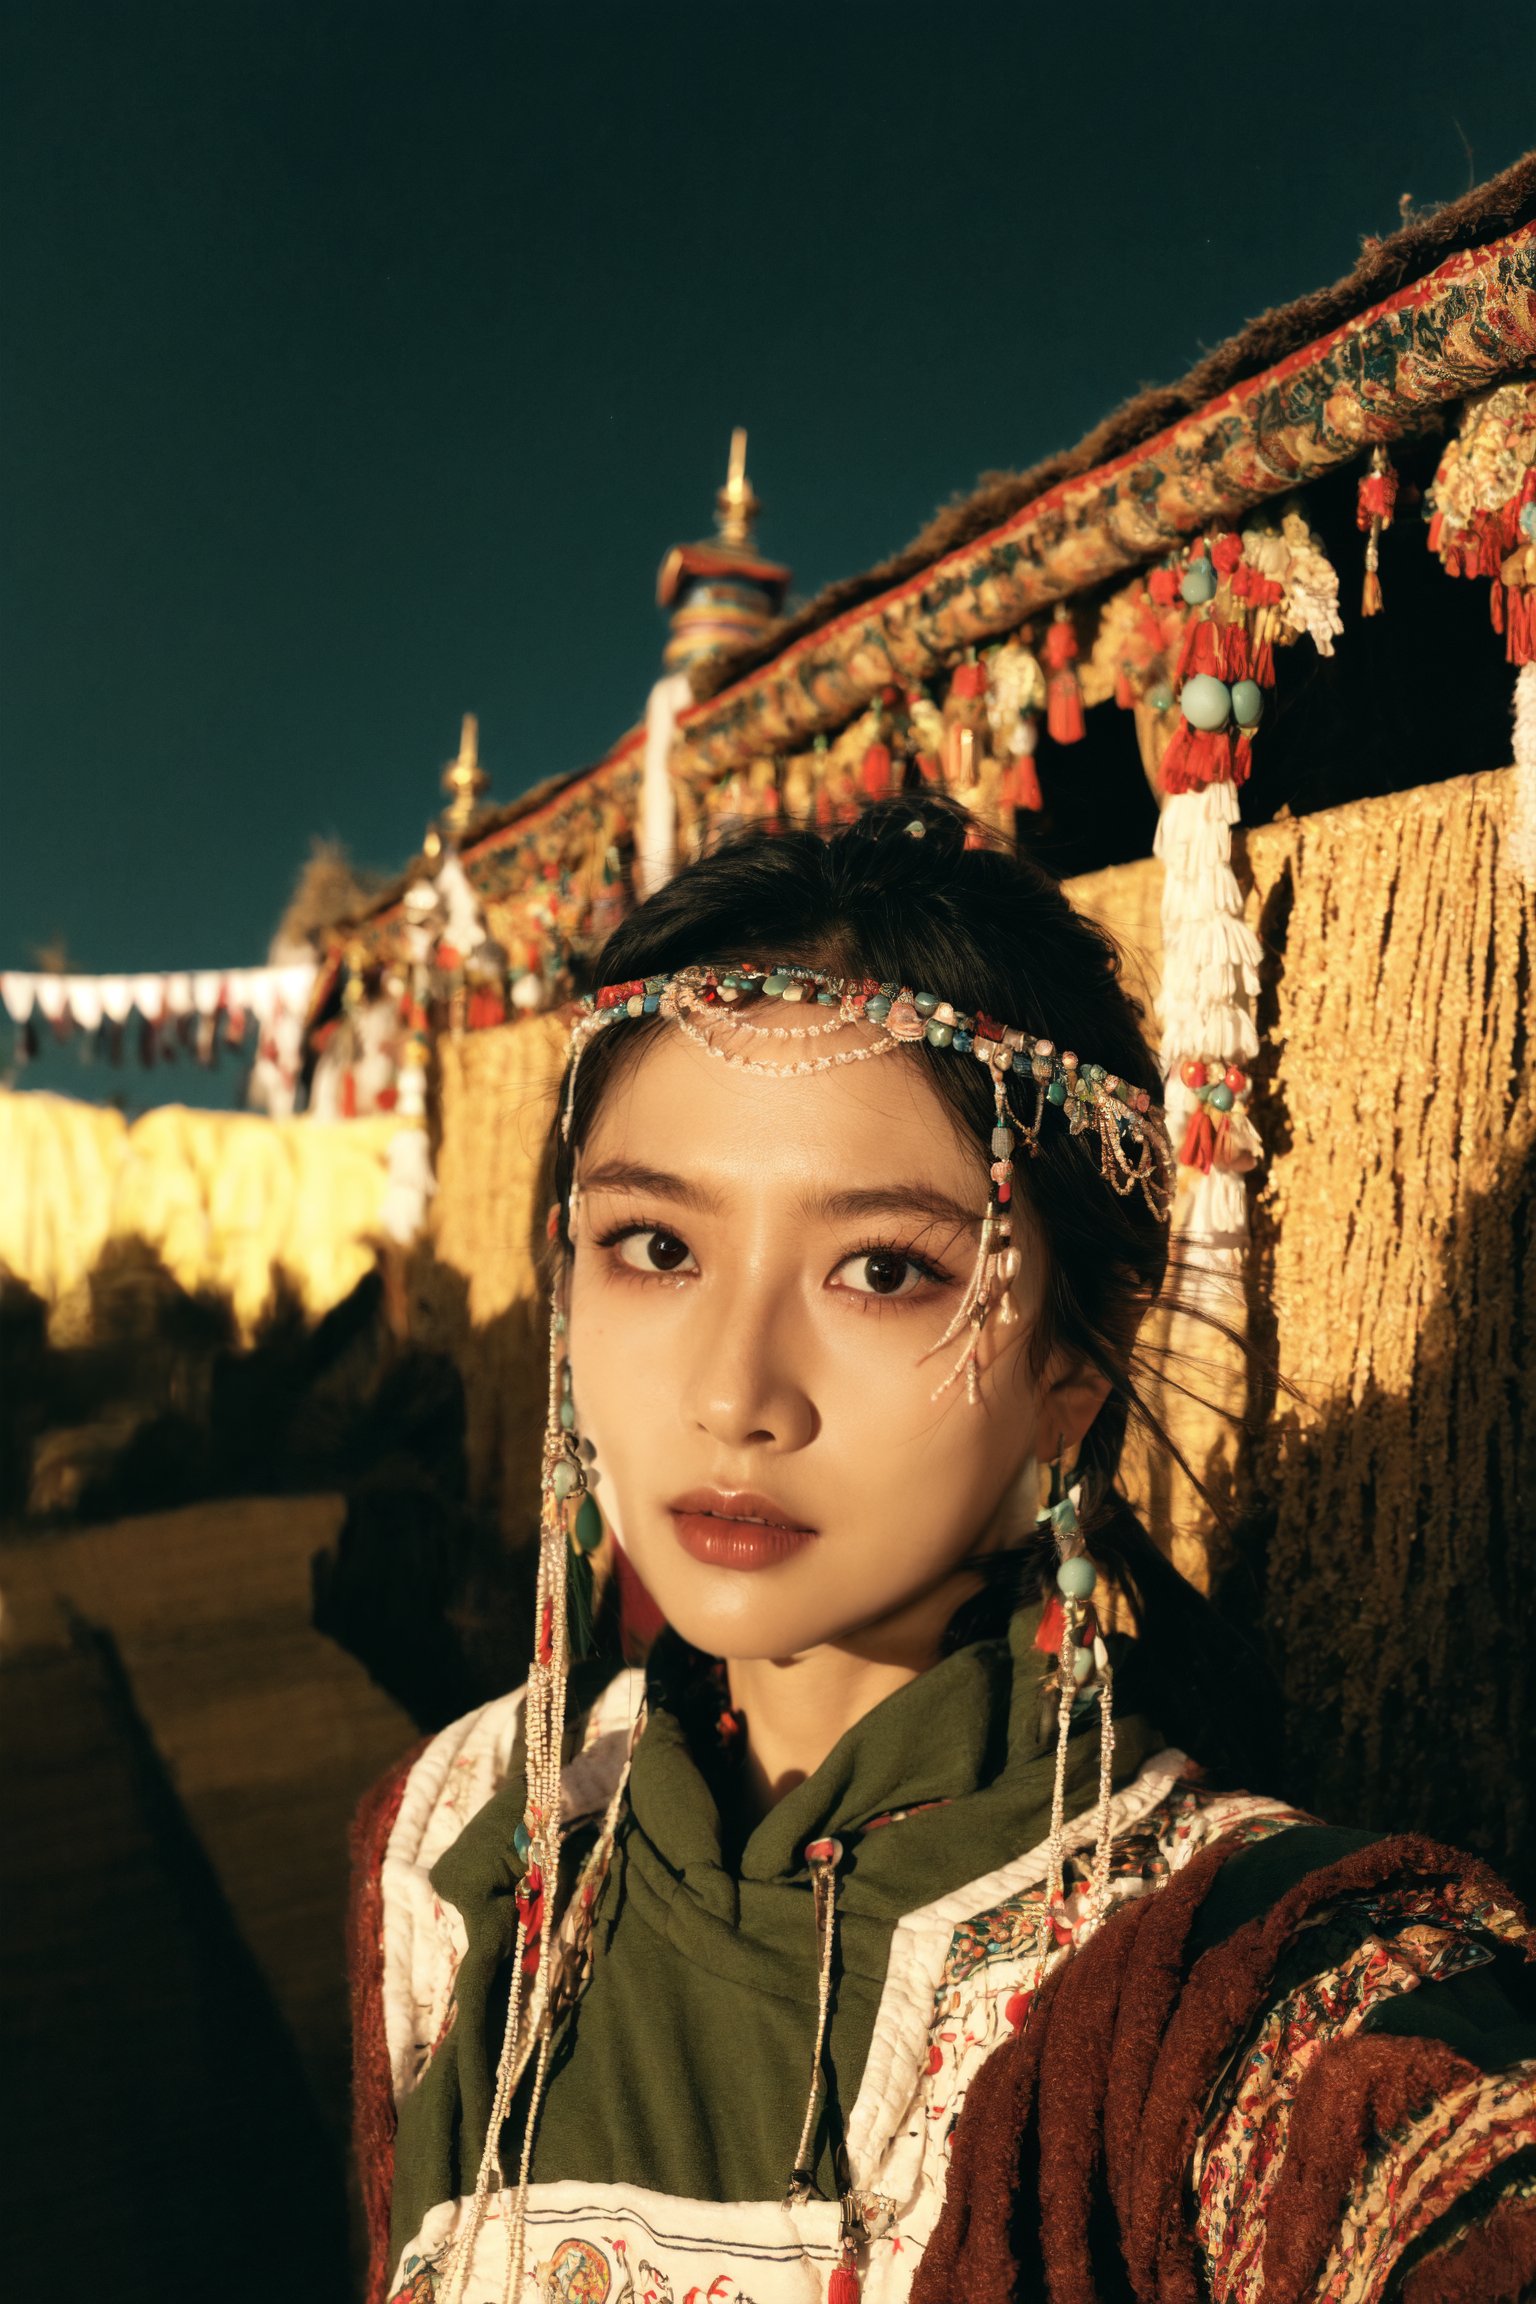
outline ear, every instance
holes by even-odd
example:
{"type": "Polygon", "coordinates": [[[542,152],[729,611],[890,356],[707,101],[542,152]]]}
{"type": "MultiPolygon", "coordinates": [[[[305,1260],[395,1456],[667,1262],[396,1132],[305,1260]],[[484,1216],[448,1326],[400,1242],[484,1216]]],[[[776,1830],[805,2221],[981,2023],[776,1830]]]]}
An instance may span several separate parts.
{"type": "Polygon", "coordinates": [[[1073,1451],[1080,1443],[1112,1390],[1110,1380],[1080,1360],[1058,1365],[1053,1361],[1047,1372],[1047,1384],[1041,1395],[1034,1435],[1034,1453],[1041,1464],[1052,1462],[1062,1450],[1073,1451]]]}

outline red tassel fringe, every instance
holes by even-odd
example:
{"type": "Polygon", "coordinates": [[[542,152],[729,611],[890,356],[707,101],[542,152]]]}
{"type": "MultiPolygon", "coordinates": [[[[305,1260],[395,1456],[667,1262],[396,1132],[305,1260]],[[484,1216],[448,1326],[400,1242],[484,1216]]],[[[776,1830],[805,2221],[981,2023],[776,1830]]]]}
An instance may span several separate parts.
{"type": "Polygon", "coordinates": [[[1085,734],[1085,718],[1080,688],[1075,671],[1069,670],[1052,677],[1049,684],[1047,728],[1052,740],[1059,744],[1070,744],[1082,740],[1085,734]]]}
{"type": "Polygon", "coordinates": [[[1085,730],[1083,703],[1075,666],[1079,650],[1076,631],[1069,615],[1058,615],[1047,630],[1043,652],[1049,670],[1047,728],[1053,742],[1068,744],[1082,740],[1085,730]]]}
{"type": "Polygon", "coordinates": [[[1232,740],[1228,730],[1215,731],[1195,730],[1181,718],[1165,753],[1160,777],[1166,793],[1178,794],[1219,782],[1243,781],[1249,771],[1245,755],[1240,773],[1234,760],[1232,740]]]}
{"type": "Polygon", "coordinates": [[[1044,802],[1034,758],[1029,753],[1016,757],[1005,780],[1004,799],[1015,808],[1037,813],[1043,810],[1044,802]]]}
{"type": "Polygon", "coordinates": [[[1182,1165],[1199,1169],[1202,1173],[1209,1172],[1214,1163],[1215,1147],[1214,1131],[1206,1105],[1201,1102],[1191,1114],[1179,1156],[1182,1165]]]}
{"type": "Polygon", "coordinates": [[[861,768],[860,781],[863,792],[873,799],[885,797],[891,791],[892,775],[892,757],[889,747],[884,742],[876,741],[871,743],[865,752],[861,768]]]}
{"type": "Polygon", "coordinates": [[[1495,591],[1505,590],[1504,608],[1505,612],[1506,656],[1509,663],[1520,666],[1536,662],[1536,590],[1528,588],[1515,589],[1496,586],[1495,591]]]}

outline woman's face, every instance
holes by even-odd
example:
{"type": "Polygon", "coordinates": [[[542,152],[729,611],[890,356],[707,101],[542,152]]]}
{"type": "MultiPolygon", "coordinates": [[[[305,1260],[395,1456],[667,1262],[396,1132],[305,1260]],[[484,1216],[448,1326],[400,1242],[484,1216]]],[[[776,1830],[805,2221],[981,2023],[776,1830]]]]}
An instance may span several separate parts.
{"type": "MultiPolygon", "coordinates": [[[[1077,1435],[1091,1413],[1031,1366],[1025,1344],[1041,1298],[1040,1256],[1021,1207],[1013,1228],[1022,1256],[1013,1326],[990,1321],[983,1340],[979,1408],[968,1405],[963,1379],[933,1400],[964,1339],[924,1357],[950,1321],[972,1272],[987,1184],[982,1151],[964,1137],[917,1062],[902,1052],[798,1077],[785,1069],[808,1051],[732,1020],[730,1045],[776,1067],[772,1077],[722,1062],[672,1028],[657,1032],[609,1084],[581,1156],[568,1331],[578,1431],[596,1446],[597,1498],[666,1619],[690,1642],[714,1656],[785,1658],[871,1632],[965,1575],[960,1563],[997,1534],[1027,1463],[1077,1435]]],[[[865,1028],[836,1034],[840,1050],[865,1028]]]]}

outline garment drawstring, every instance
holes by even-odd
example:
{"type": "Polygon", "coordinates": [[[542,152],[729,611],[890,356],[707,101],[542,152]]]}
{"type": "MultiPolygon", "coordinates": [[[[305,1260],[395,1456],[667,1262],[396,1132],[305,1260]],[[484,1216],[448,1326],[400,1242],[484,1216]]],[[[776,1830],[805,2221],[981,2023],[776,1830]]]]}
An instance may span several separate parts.
{"type": "MultiPolygon", "coordinates": [[[[828,1836],[807,1844],[805,1856],[811,1879],[818,1947],[817,2016],[806,2108],[786,2198],[790,2206],[817,2196],[814,2169],[814,2137],[824,2089],[824,2062],[836,1937],[837,1911],[837,1874],[845,1853],[841,1841],[828,1836]]],[[[829,2280],[826,2304],[859,2304],[860,2286],[857,2259],[868,2238],[863,2211],[853,2190],[845,2185],[840,2196],[840,2260],[829,2280]]]]}

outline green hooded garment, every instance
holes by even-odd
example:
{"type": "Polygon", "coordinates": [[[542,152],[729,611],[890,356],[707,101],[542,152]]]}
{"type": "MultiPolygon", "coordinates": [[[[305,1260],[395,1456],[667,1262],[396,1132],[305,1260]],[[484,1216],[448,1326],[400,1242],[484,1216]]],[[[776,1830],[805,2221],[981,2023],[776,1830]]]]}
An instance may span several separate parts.
{"type": "MultiPolygon", "coordinates": [[[[873,1707],[731,1853],[716,1800],[680,1719],[681,1644],[664,1634],[648,1671],[649,1720],[637,1748],[614,1862],[597,1909],[593,1975],[558,2036],[531,2166],[536,2184],[572,2178],[718,2202],[781,2199],[792,2171],[810,2085],[817,2007],[818,1940],[805,1844],[825,1835],[841,1840],[833,1996],[824,2062],[826,2093],[813,2147],[818,2185],[828,2198],[838,2194],[837,2148],[864,2071],[898,1920],[1037,1847],[1049,1834],[1056,1710],[1040,1688],[1049,1661],[1033,1646],[1041,1610],[1018,1611],[1006,1636],[964,1646],[873,1707]]],[[[433,1888],[462,1915],[469,1943],[455,1983],[455,2020],[401,2111],[394,2163],[393,2242],[398,2255],[433,2206],[472,2189],[492,2100],[505,2016],[520,1864],[513,1837],[525,1804],[521,1746],[506,1782],[432,1869],[433,1888]]],[[[1098,1795],[1097,1704],[1085,1706],[1069,1744],[1068,1816],[1085,1813],[1098,1795]]],[[[1114,1784],[1127,1783],[1162,1742],[1147,1720],[1116,1717],[1114,1784]]],[[[526,2097],[514,2102],[505,2150],[521,2135],[526,2097]]]]}

